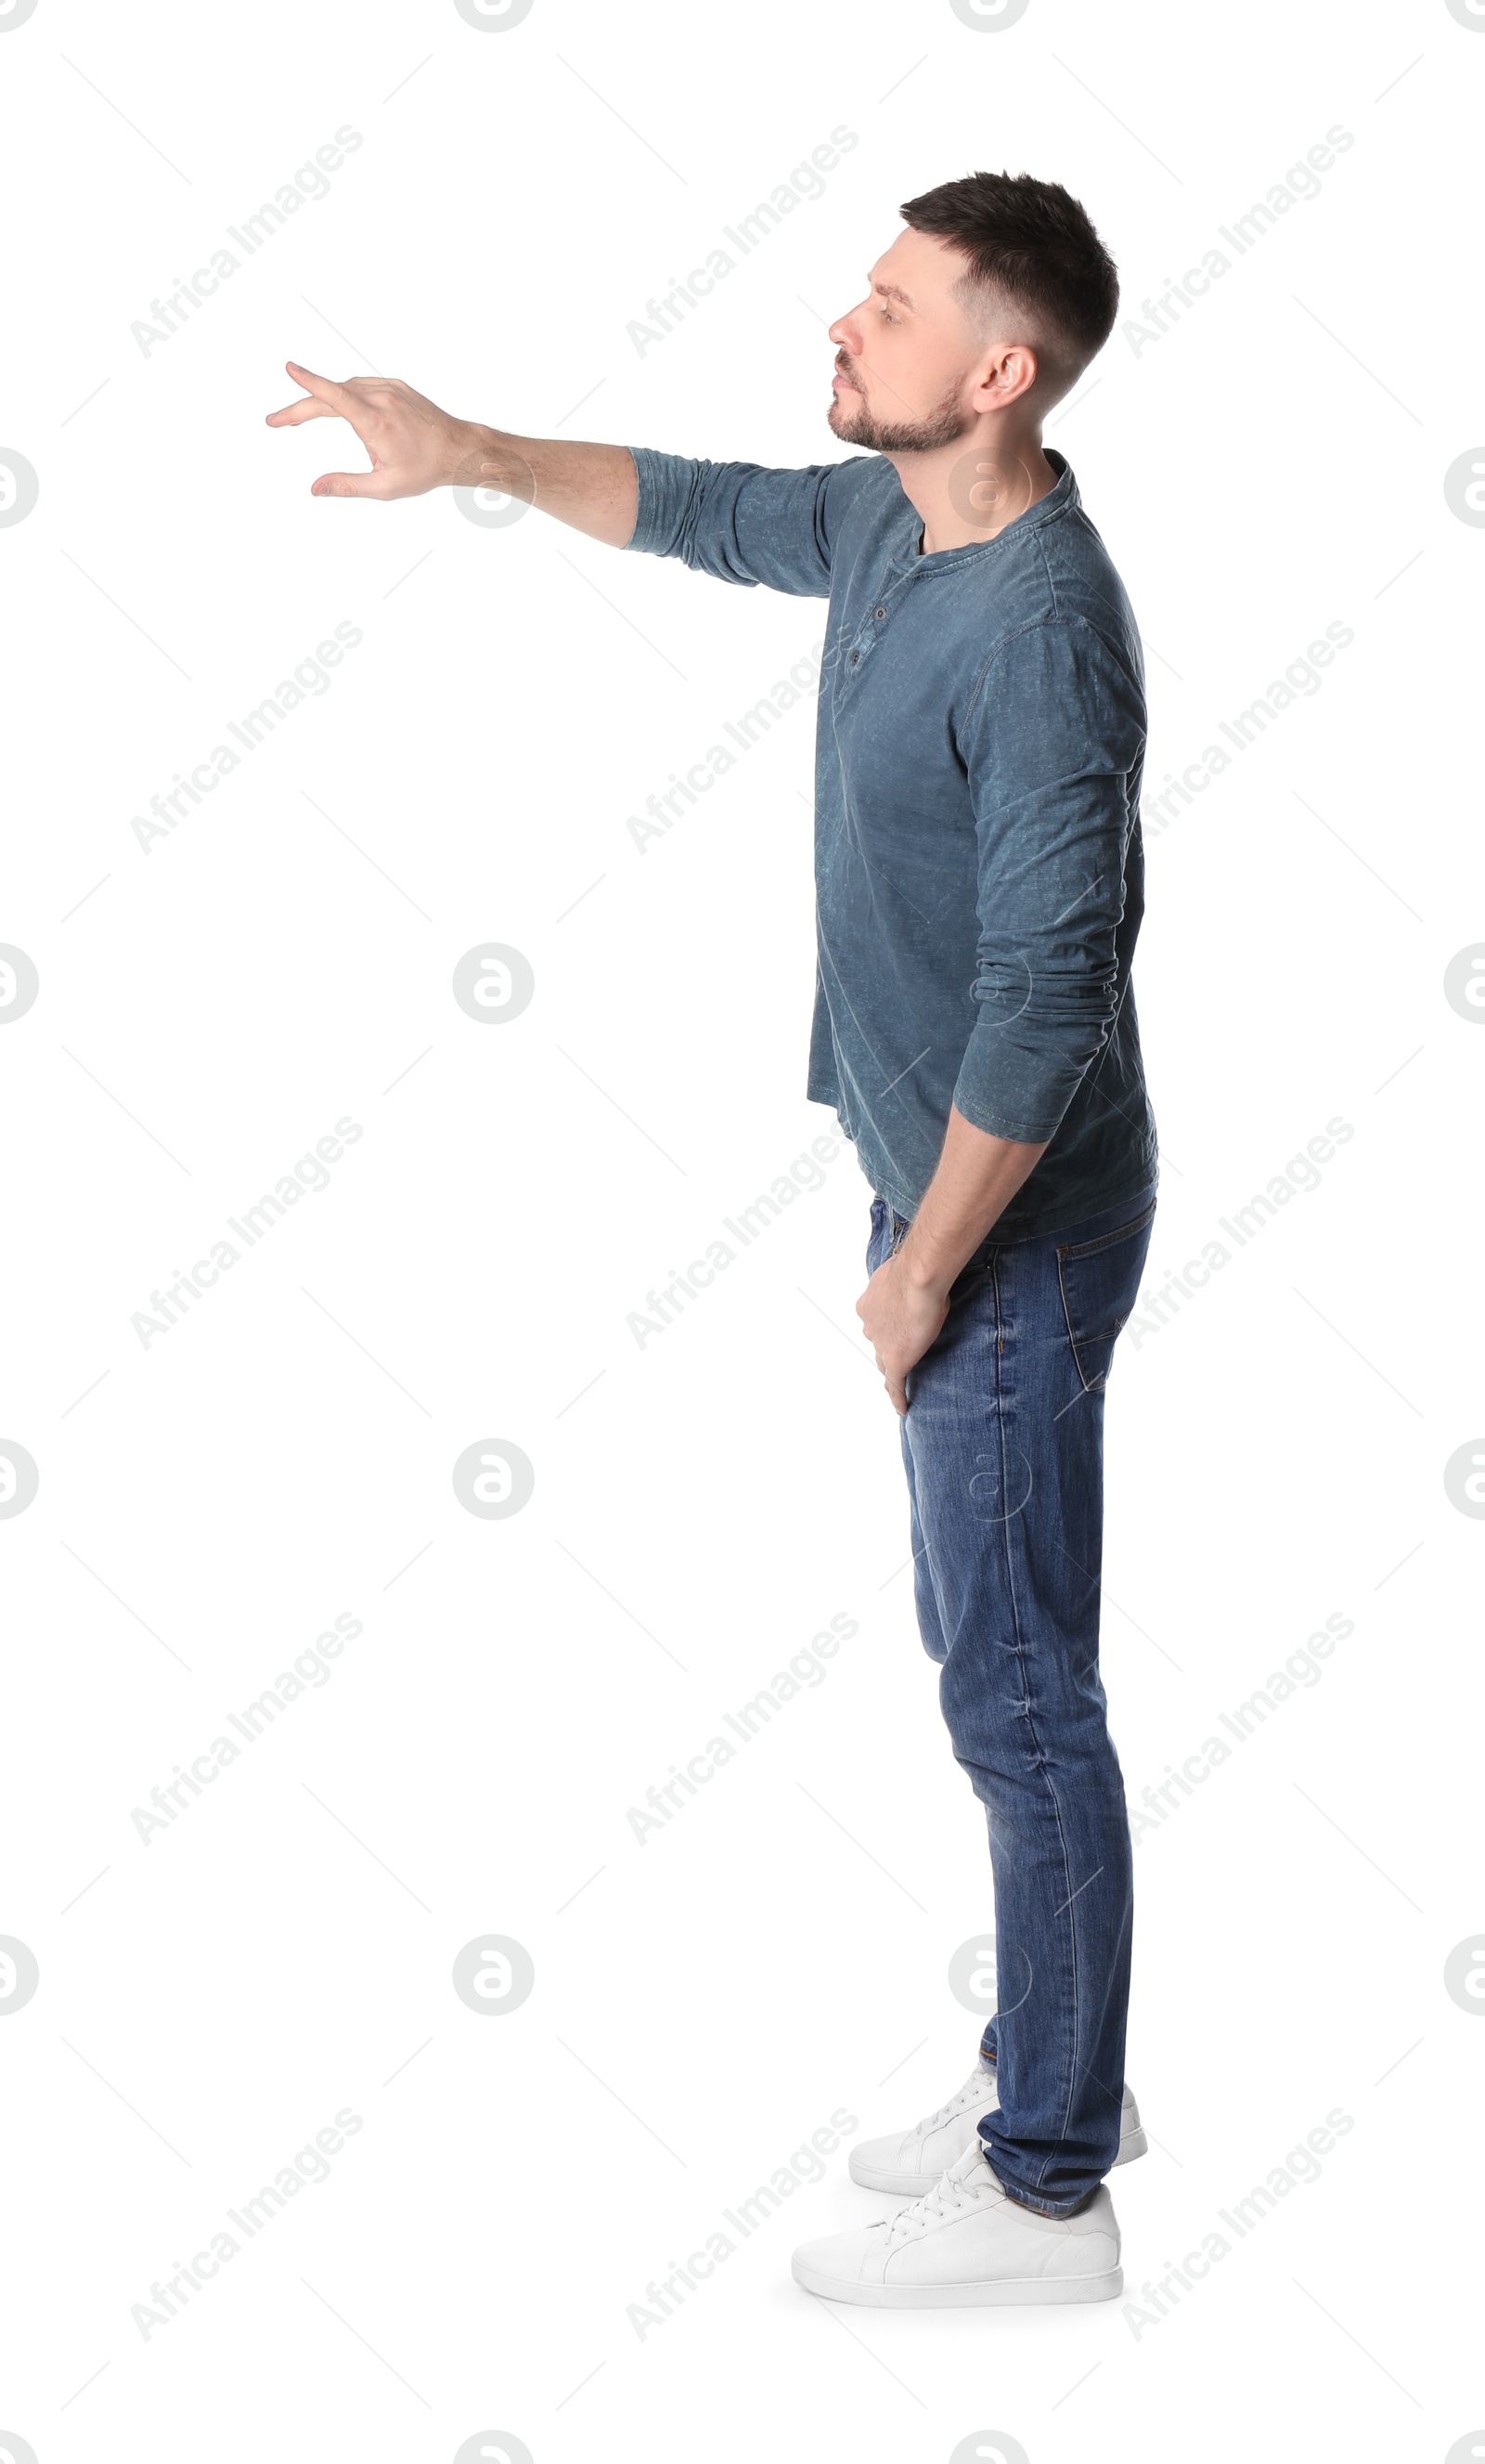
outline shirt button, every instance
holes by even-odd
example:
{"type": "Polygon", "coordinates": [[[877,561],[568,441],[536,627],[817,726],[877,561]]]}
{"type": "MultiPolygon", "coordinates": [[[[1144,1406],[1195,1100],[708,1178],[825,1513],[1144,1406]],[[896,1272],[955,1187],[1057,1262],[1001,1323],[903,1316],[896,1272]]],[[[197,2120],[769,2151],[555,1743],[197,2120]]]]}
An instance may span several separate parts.
{"type": "Polygon", "coordinates": [[[886,611],[884,606],[878,606],[875,611],[875,617],[877,621],[881,621],[884,620],[886,611]]]}
{"type": "Polygon", "coordinates": [[[853,668],[859,663],[860,655],[860,651],[853,651],[851,655],[851,659],[850,663],[853,668]]]}

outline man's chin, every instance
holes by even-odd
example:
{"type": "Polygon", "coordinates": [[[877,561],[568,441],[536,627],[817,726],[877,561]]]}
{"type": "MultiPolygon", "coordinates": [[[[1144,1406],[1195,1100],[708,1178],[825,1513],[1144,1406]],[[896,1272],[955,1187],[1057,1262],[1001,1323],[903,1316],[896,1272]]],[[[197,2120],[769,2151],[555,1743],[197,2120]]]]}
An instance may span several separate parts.
{"type": "Polygon", "coordinates": [[[827,410],[827,423],[838,437],[849,441],[865,408],[859,394],[842,392],[834,396],[827,410]]]}

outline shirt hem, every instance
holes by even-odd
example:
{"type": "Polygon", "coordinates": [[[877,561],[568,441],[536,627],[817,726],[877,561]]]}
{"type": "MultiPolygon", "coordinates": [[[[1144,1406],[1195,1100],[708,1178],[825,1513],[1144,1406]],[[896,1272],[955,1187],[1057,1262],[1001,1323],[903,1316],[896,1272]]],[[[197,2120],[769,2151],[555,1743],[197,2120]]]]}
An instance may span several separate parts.
{"type": "MultiPolygon", "coordinates": [[[[1120,1180],[1111,1190],[1097,1188],[1075,1199],[1044,1208],[1027,1220],[1008,1207],[1013,1228],[1002,1235],[998,1221],[986,1237],[983,1246],[1015,1245],[1024,1241],[1047,1239],[1073,1231],[1088,1221],[1145,1197],[1159,1187],[1158,1160],[1153,1156],[1131,1177],[1120,1180]]],[[[906,1193],[884,1189],[874,1183],[875,1191],[900,1219],[910,1221],[920,1200],[908,1199],[906,1193]]]]}

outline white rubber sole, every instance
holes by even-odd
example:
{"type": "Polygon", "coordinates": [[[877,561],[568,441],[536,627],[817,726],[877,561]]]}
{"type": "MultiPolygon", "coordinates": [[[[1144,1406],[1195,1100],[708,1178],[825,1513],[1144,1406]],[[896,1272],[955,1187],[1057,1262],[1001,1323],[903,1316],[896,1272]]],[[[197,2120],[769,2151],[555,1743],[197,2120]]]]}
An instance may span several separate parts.
{"type": "MultiPolygon", "coordinates": [[[[910,2199],[926,2195],[936,2187],[943,2169],[932,2173],[890,2172],[863,2165],[859,2154],[852,2152],[848,2167],[850,2177],[857,2185],[871,2190],[910,2199]]],[[[1146,2155],[1149,2145],[1143,2124],[1123,2135],[1113,2169],[1146,2155]]]]}
{"type": "Polygon", "coordinates": [[[1079,2303],[1117,2299],[1125,2289],[1122,2267],[1099,2276],[1060,2278],[1011,2278],[941,2285],[906,2285],[838,2279],[824,2275],[795,2257],[792,2275],[804,2290],[825,2299],[860,2306],[905,2309],[972,2306],[1021,2306],[1079,2303]]]}

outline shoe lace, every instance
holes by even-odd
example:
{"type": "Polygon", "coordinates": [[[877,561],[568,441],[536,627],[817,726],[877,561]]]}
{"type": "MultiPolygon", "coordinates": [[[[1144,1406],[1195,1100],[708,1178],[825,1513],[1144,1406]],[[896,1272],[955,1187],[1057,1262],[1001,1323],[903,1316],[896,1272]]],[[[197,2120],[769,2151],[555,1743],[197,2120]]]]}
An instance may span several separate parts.
{"type": "Polygon", "coordinates": [[[960,2112],[972,2098],[983,2091],[987,2083],[987,2075],[978,2071],[929,2118],[918,2125],[919,2131],[925,2135],[938,2128],[960,2112]]]}
{"type": "Polygon", "coordinates": [[[978,2200],[953,2173],[946,2171],[932,2190],[919,2197],[891,2219],[885,2232],[888,2246],[942,2220],[955,2211],[977,2206],[978,2200]]]}

